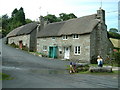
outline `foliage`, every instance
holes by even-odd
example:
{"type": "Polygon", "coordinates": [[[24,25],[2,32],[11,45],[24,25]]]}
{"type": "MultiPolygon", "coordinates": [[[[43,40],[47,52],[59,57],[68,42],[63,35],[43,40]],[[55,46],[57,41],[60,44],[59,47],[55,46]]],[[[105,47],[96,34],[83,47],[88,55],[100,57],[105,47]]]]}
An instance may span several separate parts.
{"type": "Polygon", "coordinates": [[[28,47],[26,46],[24,46],[23,45],[22,50],[27,51],[28,51],[28,47]]]}
{"type": "Polygon", "coordinates": [[[27,23],[29,23],[33,22],[33,21],[29,19],[25,19],[26,24],[27,23]]]}
{"type": "Polygon", "coordinates": [[[1,75],[0,80],[11,80],[15,78],[11,77],[9,77],[11,76],[4,73],[0,73],[0,77],[1,75]]]}
{"type": "Polygon", "coordinates": [[[120,39],[120,34],[113,32],[108,32],[108,37],[111,38],[120,39]]]}
{"type": "Polygon", "coordinates": [[[51,22],[49,23],[58,22],[61,20],[54,15],[50,14],[46,15],[48,16],[44,16],[44,18],[45,20],[51,22]]]}
{"type": "Polygon", "coordinates": [[[78,18],[72,13],[68,14],[64,13],[60,13],[62,14],[59,14],[61,20],[64,21],[74,18],[78,18]]]}
{"type": "Polygon", "coordinates": [[[107,59],[106,57],[106,61],[105,59],[104,61],[105,66],[107,63],[107,65],[116,66],[120,67],[120,54],[119,49],[115,49],[117,48],[113,49],[113,51],[110,55],[109,54],[107,59]]]}
{"type": "Polygon", "coordinates": [[[113,57],[116,64],[118,64],[119,68],[120,66],[120,52],[113,52],[113,57]]]}
{"type": "Polygon", "coordinates": [[[21,7],[18,11],[16,7],[11,14],[11,17],[10,17],[6,14],[2,16],[2,18],[0,18],[1,19],[2,19],[2,34],[5,36],[11,31],[16,28],[25,24],[32,22],[30,19],[25,19],[25,16],[24,9],[21,7]]]}
{"type": "Polygon", "coordinates": [[[9,45],[15,48],[19,48],[18,44],[17,46],[14,42],[9,45]]]}
{"type": "Polygon", "coordinates": [[[109,32],[112,32],[117,33],[119,31],[115,28],[110,28],[109,32]]]}
{"type": "Polygon", "coordinates": [[[78,18],[72,13],[68,14],[64,13],[59,14],[59,17],[54,16],[56,15],[49,14],[46,16],[44,16],[45,21],[49,21],[50,23],[57,22],[64,21],[74,18],[78,18]]]}

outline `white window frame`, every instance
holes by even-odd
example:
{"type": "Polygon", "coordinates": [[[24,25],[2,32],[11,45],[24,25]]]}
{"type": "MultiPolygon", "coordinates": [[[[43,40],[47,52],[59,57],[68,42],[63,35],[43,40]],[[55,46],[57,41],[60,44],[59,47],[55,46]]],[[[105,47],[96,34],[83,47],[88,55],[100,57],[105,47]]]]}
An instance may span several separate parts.
{"type": "Polygon", "coordinates": [[[43,51],[47,51],[47,46],[43,46],[43,51]]]}
{"type": "Polygon", "coordinates": [[[74,49],[74,55],[80,55],[81,53],[81,47],[79,46],[75,46],[74,49]],[[80,49],[80,50],[79,51],[79,49],[80,49]]]}
{"type": "Polygon", "coordinates": [[[77,34],[73,34],[73,39],[79,39],[79,35],[77,34]]]}
{"type": "Polygon", "coordinates": [[[52,40],[55,40],[57,38],[53,37],[52,36],[52,40]]]}
{"type": "Polygon", "coordinates": [[[63,35],[62,38],[63,40],[67,40],[68,38],[68,36],[67,35],[63,35]]]}

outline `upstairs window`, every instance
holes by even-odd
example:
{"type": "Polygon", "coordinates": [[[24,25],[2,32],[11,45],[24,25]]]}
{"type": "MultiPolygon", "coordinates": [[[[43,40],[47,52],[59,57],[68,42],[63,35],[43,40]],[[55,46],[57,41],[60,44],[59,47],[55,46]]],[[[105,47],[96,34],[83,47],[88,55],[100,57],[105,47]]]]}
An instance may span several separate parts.
{"type": "Polygon", "coordinates": [[[78,34],[74,34],[73,37],[73,39],[79,39],[79,35],[78,34]]]}
{"type": "Polygon", "coordinates": [[[43,51],[47,51],[47,46],[43,46],[43,51]]]}
{"type": "Polygon", "coordinates": [[[55,37],[52,37],[53,40],[55,40],[55,37]]]}
{"type": "Polygon", "coordinates": [[[74,54],[76,55],[80,55],[80,46],[75,46],[74,49],[74,54]]]}
{"type": "Polygon", "coordinates": [[[64,40],[67,40],[68,39],[67,35],[66,35],[62,36],[63,41],[64,40]]]}

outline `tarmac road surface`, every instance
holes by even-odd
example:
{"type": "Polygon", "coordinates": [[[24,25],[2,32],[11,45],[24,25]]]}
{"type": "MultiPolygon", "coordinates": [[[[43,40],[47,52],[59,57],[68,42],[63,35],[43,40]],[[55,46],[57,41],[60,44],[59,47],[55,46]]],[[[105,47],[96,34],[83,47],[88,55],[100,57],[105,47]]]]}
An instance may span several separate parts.
{"type": "Polygon", "coordinates": [[[69,65],[69,61],[56,60],[52,59],[45,58],[32,55],[27,52],[17,49],[11,47],[4,44],[2,44],[2,72],[10,75],[15,79],[9,80],[3,80],[2,83],[2,87],[5,88],[118,88],[118,75],[99,75],[81,74],[69,74],[67,70],[65,69],[67,68],[66,65],[69,65]]]}

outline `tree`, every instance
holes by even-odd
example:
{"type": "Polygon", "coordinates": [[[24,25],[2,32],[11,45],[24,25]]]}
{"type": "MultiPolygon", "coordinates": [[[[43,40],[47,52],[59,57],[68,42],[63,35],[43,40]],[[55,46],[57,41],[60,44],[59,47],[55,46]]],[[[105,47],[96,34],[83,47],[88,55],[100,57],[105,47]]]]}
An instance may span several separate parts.
{"type": "Polygon", "coordinates": [[[120,34],[113,32],[108,32],[109,39],[110,38],[120,39],[120,34]]]}
{"type": "Polygon", "coordinates": [[[9,16],[6,14],[2,16],[2,32],[4,35],[5,36],[6,35],[12,30],[18,27],[27,23],[33,22],[29,19],[25,19],[25,16],[24,9],[21,7],[18,11],[16,7],[11,14],[11,17],[7,17],[9,16]]]}
{"type": "Polygon", "coordinates": [[[51,23],[55,22],[59,22],[61,20],[54,15],[50,14],[46,15],[48,16],[44,16],[45,21],[49,21],[51,23]]]}
{"type": "Polygon", "coordinates": [[[25,14],[23,9],[22,6],[19,10],[19,12],[17,14],[18,19],[24,26],[25,22],[25,14]]]}
{"type": "Polygon", "coordinates": [[[7,14],[6,14],[2,16],[2,28],[6,30],[10,29],[8,28],[9,18],[7,14]]]}
{"type": "Polygon", "coordinates": [[[115,28],[110,28],[109,32],[113,32],[117,33],[119,31],[115,28]]]}
{"type": "Polygon", "coordinates": [[[62,14],[59,14],[61,20],[64,21],[75,18],[78,18],[72,13],[68,14],[64,13],[60,13],[62,14]]]}
{"type": "Polygon", "coordinates": [[[26,24],[29,23],[31,23],[33,21],[29,19],[25,19],[26,24]]]}
{"type": "Polygon", "coordinates": [[[16,13],[18,13],[18,12],[17,8],[15,8],[12,13],[12,17],[15,17],[16,13]]]}

